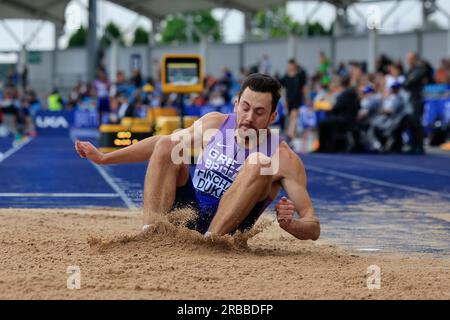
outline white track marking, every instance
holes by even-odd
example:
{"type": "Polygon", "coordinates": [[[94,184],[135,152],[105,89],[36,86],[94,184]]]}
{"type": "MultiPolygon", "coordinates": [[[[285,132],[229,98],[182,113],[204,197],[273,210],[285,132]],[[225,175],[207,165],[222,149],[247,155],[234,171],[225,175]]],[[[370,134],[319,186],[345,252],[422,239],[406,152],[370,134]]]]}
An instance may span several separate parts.
{"type": "MultiPolygon", "coordinates": [[[[354,163],[362,163],[388,168],[396,169],[405,171],[409,171],[418,172],[449,177],[450,177],[450,173],[435,170],[431,169],[414,166],[398,164],[392,163],[380,162],[372,160],[356,158],[341,157],[337,156],[331,155],[331,157],[338,158],[339,160],[343,160],[354,163]]],[[[326,159],[330,159],[330,157],[322,155],[315,154],[311,156],[326,159]]]]}
{"type": "Polygon", "coordinates": [[[100,174],[111,187],[120,197],[122,199],[129,209],[135,209],[137,208],[135,204],[132,201],[119,186],[115,183],[113,179],[101,166],[91,162],[93,166],[97,169],[100,174]]]}
{"type": "Polygon", "coordinates": [[[6,151],[0,159],[0,163],[1,163],[9,157],[18,151],[33,140],[33,138],[29,138],[22,142],[17,145],[6,151]]]}
{"type": "Polygon", "coordinates": [[[0,197],[78,197],[99,198],[108,198],[119,197],[119,195],[114,193],[0,193],[0,197]]]}
{"type": "Polygon", "coordinates": [[[305,170],[309,170],[327,174],[352,180],[360,181],[382,186],[387,187],[399,189],[412,192],[441,197],[450,198],[450,195],[444,194],[437,192],[431,191],[424,189],[397,184],[375,179],[367,178],[356,175],[345,173],[340,172],[315,166],[307,165],[305,170]]]}

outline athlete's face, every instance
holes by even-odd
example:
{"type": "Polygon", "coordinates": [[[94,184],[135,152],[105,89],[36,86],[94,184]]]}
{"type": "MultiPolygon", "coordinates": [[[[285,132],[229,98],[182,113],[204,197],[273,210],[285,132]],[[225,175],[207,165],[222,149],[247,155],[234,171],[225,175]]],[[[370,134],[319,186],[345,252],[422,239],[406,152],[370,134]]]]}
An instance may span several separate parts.
{"type": "Polygon", "coordinates": [[[237,115],[237,128],[245,131],[252,129],[257,131],[260,129],[266,129],[276,119],[276,111],[272,113],[272,95],[269,91],[264,93],[253,91],[247,87],[242,94],[239,100],[236,99],[234,106],[234,110],[237,115]]]}

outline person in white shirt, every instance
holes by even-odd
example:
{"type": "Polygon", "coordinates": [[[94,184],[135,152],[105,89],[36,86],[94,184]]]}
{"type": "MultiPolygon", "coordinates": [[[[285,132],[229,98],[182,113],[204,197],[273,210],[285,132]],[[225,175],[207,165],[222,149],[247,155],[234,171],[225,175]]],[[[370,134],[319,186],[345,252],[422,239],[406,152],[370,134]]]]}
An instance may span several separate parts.
{"type": "Polygon", "coordinates": [[[391,92],[391,88],[395,82],[396,83],[402,85],[405,81],[405,77],[402,73],[402,69],[400,64],[395,63],[391,63],[388,67],[388,69],[389,73],[385,76],[385,85],[384,92],[385,96],[388,96],[391,92]]]}

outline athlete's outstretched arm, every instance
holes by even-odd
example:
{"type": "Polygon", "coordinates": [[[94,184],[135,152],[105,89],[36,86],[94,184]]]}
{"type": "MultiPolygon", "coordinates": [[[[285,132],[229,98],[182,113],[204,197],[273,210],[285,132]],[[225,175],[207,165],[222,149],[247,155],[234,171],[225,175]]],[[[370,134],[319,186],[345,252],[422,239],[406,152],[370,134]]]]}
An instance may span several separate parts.
{"type": "Polygon", "coordinates": [[[153,136],[142,140],[137,143],[109,153],[102,153],[93,145],[89,142],[76,140],[75,144],[75,148],[81,158],[87,158],[97,164],[117,164],[122,163],[143,162],[148,160],[153,152],[156,143],[161,136],[153,136]]]}
{"type": "MultiPolygon", "coordinates": [[[[154,136],[144,139],[133,145],[108,153],[102,153],[93,145],[89,142],[85,141],[75,141],[75,148],[80,157],[89,159],[97,164],[115,164],[139,162],[144,162],[149,160],[159,139],[165,136],[161,135],[162,136],[154,136]]],[[[197,137],[201,142],[204,131],[208,129],[218,127],[225,117],[224,115],[216,112],[212,112],[205,115],[199,119],[190,127],[171,134],[172,137],[176,140],[181,136],[191,138],[191,145],[197,137]]]]}
{"type": "Polygon", "coordinates": [[[315,214],[314,209],[306,188],[306,175],[303,163],[300,159],[286,144],[280,145],[280,172],[282,177],[281,182],[282,186],[288,194],[289,199],[283,197],[276,206],[278,220],[281,228],[282,228],[300,240],[317,240],[320,235],[320,223],[315,214]],[[295,211],[299,213],[300,219],[294,219],[293,217],[295,211]]]}

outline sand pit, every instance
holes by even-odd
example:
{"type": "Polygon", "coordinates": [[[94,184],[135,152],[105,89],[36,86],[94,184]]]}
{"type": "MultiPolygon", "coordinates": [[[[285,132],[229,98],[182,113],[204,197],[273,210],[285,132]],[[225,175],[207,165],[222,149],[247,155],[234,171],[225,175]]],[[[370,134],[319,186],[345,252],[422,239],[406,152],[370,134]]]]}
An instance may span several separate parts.
{"type": "Polygon", "coordinates": [[[0,217],[0,299],[450,299],[450,258],[435,259],[430,256],[396,256],[377,253],[366,254],[349,252],[327,243],[326,233],[316,242],[297,240],[281,230],[267,215],[253,234],[214,239],[213,243],[204,241],[198,233],[161,221],[147,232],[140,233],[141,215],[139,211],[107,209],[1,209],[0,217]],[[381,267],[381,288],[372,290],[367,289],[367,269],[371,264],[381,267]],[[71,290],[67,288],[68,266],[79,266],[81,273],[81,290],[71,290]]]}

